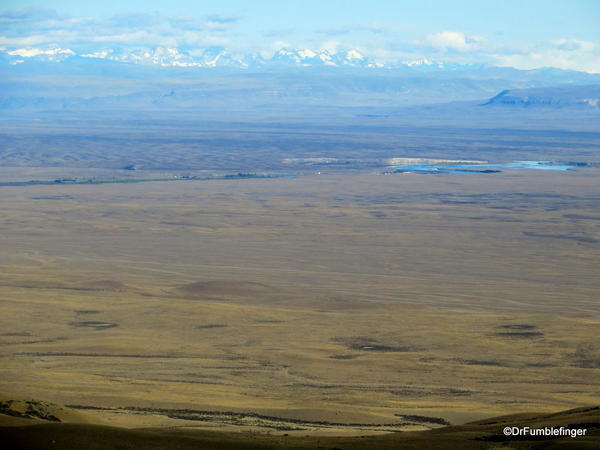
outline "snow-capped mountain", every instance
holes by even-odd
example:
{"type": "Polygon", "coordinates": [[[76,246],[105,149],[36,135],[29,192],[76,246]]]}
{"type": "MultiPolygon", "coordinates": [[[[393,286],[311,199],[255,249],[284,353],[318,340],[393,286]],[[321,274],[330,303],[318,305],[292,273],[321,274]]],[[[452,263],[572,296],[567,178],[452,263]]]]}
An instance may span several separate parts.
{"type": "Polygon", "coordinates": [[[49,61],[60,62],[76,54],[75,52],[69,49],[57,48],[46,49],[30,48],[16,48],[18,49],[8,50],[4,52],[9,61],[13,64],[18,64],[23,62],[27,59],[33,58],[39,61],[49,61]]]}
{"type": "Polygon", "coordinates": [[[383,68],[384,64],[372,61],[357,50],[351,49],[338,52],[320,51],[314,51],[310,49],[293,49],[285,48],[279,50],[270,58],[269,62],[286,65],[310,66],[347,67],[376,67],[383,68]]]}
{"type": "Polygon", "coordinates": [[[66,62],[83,59],[98,61],[108,61],[148,66],[182,68],[228,68],[261,70],[301,67],[328,68],[403,69],[410,69],[423,72],[427,72],[483,68],[484,65],[460,64],[430,60],[426,58],[414,60],[380,62],[367,56],[357,49],[346,49],[338,51],[286,48],[282,48],[270,55],[264,56],[259,53],[236,54],[221,46],[214,46],[197,49],[185,50],[172,47],[140,48],[115,48],[90,51],[77,51],[67,48],[28,48],[0,49],[0,59],[14,65],[30,62],[66,62]]]}
{"type": "Polygon", "coordinates": [[[35,48],[0,49],[0,56],[11,65],[37,61],[52,62],[62,62],[80,58],[165,67],[216,68],[222,67],[244,69],[257,69],[303,67],[375,68],[386,68],[445,69],[444,63],[435,63],[425,59],[417,61],[386,63],[376,61],[366,56],[357,49],[346,49],[337,51],[285,48],[280,49],[271,55],[266,57],[259,54],[235,54],[222,47],[216,46],[186,51],[170,47],[123,49],[105,49],[79,52],[66,48],[39,49],[35,48]]]}

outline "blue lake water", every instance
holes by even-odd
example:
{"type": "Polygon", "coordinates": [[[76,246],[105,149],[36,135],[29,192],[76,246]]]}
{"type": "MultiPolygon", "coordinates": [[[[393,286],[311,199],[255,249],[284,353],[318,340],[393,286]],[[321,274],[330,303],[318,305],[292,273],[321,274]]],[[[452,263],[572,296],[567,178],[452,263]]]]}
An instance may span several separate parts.
{"type": "Polygon", "coordinates": [[[512,169],[545,170],[564,171],[587,165],[584,163],[558,163],[550,161],[516,161],[509,163],[451,163],[410,165],[392,166],[394,173],[410,172],[427,173],[494,173],[499,172],[503,169],[512,169]]]}

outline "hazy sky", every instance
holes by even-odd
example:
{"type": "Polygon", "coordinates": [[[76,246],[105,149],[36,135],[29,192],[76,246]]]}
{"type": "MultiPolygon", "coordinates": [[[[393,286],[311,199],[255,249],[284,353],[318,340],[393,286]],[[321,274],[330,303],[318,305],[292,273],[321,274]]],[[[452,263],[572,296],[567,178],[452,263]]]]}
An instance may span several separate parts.
{"type": "Polygon", "coordinates": [[[96,1],[46,0],[0,0],[0,46],[6,48],[60,47],[84,51],[99,51],[117,47],[177,47],[187,51],[217,45],[236,51],[268,53],[285,46],[332,50],[344,48],[357,48],[372,58],[383,60],[424,58],[461,62],[490,63],[528,68],[550,66],[600,72],[600,0],[543,0],[465,1],[399,0],[341,1],[337,0],[259,1],[113,0],[96,1]]]}

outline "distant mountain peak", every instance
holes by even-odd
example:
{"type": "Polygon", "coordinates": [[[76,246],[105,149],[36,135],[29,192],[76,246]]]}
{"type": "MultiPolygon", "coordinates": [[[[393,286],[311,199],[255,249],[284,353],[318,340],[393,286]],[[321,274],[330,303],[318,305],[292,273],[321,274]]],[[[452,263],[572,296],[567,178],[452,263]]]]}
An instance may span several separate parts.
{"type": "Polygon", "coordinates": [[[365,57],[358,51],[353,49],[349,49],[351,50],[346,51],[346,58],[351,59],[365,59],[365,57]]]}

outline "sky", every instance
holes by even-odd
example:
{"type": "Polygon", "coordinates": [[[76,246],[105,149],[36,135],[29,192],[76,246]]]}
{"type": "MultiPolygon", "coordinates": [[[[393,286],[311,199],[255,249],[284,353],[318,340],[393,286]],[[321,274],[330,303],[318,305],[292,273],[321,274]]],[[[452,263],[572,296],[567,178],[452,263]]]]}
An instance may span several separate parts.
{"type": "Polygon", "coordinates": [[[353,48],[378,62],[423,59],[463,63],[505,65],[526,69],[549,66],[600,73],[600,0],[501,0],[492,1],[376,0],[364,1],[349,0],[259,1],[223,0],[217,1],[157,0],[0,0],[0,49],[11,51],[22,49],[70,49],[76,52],[100,53],[116,49],[170,47],[193,53],[212,46],[222,46],[232,52],[270,54],[283,47],[333,51],[353,48]]]}

